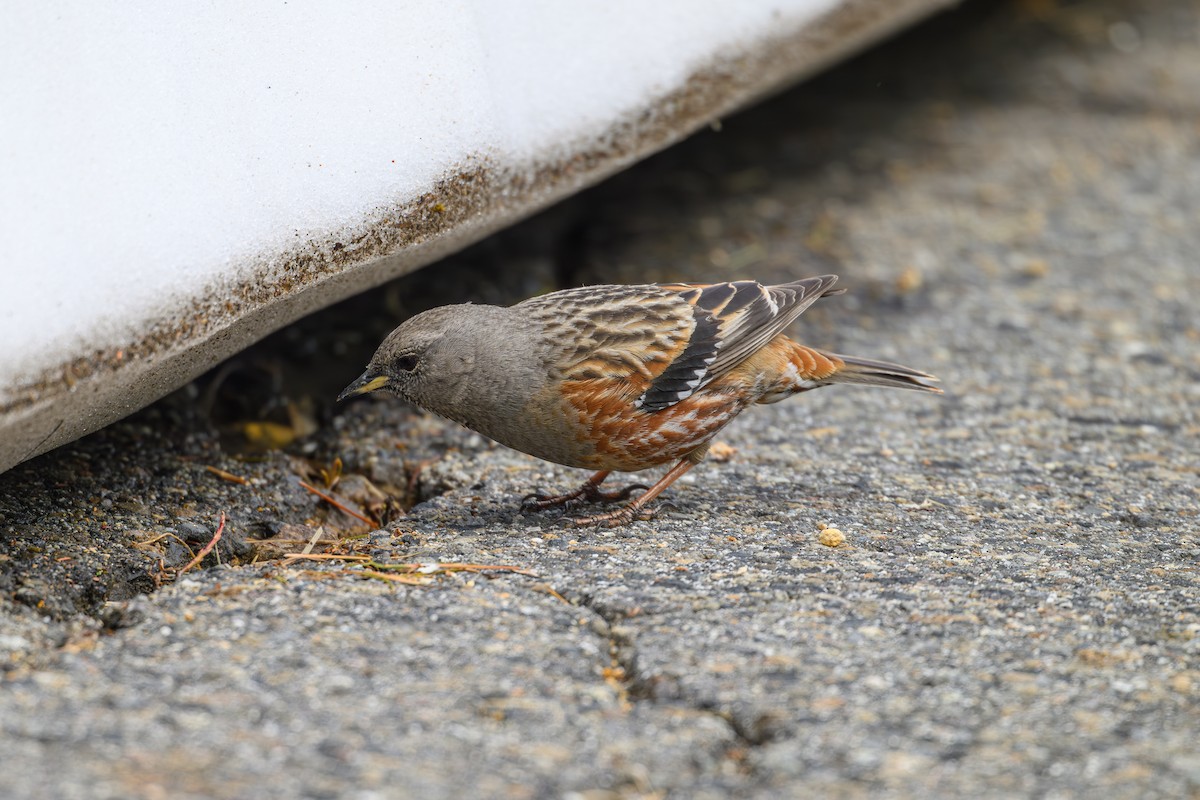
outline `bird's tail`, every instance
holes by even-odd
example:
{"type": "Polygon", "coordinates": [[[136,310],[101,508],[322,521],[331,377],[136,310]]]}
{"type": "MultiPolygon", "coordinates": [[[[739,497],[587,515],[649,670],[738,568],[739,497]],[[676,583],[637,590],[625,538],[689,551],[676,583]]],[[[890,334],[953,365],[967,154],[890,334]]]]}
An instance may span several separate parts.
{"type": "Polygon", "coordinates": [[[942,390],[933,384],[937,378],[924,372],[889,362],[835,354],[814,349],[780,336],[762,351],[764,372],[777,377],[756,400],[760,403],[774,403],[798,393],[838,383],[911,389],[941,394],[942,390]]]}
{"type": "Polygon", "coordinates": [[[931,384],[938,380],[935,376],[907,367],[893,363],[871,359],[827,353],[821,353],[835,363],[841,362],[840,366],[823,380],[828,383],[839,383],[909,389],[941,394],[943,390],[931,384]]]}

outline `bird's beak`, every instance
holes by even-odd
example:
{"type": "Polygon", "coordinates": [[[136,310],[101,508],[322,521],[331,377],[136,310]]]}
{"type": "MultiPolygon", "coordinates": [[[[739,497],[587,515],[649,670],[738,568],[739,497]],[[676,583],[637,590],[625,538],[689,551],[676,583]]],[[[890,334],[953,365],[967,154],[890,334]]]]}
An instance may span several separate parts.
{"type": "Polygon", "coordinates": [[[343,390],[336,399],[339,403],[349,398],[373,392],[388,384],[389,378],[385,375],[378,375],[367,371],[343,390]]]}

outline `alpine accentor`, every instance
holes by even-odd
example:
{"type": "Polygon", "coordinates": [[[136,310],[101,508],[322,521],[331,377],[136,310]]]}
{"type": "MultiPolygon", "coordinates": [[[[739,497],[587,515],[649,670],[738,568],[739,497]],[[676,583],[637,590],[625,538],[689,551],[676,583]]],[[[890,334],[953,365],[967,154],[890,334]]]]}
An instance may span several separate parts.
{"type": "Polygon", "coordinates": [[[384,389],[514,449],[553,462],[597,471],[579,490],[559,496],[533,495],[525,499],[533,508],[545,508],[575,500],[593,501],[626,499],[631,492],[602,492],[599,485],[613,471],[631,472],[676,462],[658,482],[617,511],[590,520],[616,525],[640,517],[647,503],[703,459],[714,436],[750,404],[776,402],[794,394],[835,383],[904,388],[940,393],[931,375],[892,363],[828,353],[796,343],[782,333],[810,304],[832,292],[837,276],[827,275],[770,287],[751,281],[701,285],[679,284],[593,286],[554,292],[507,307],[467,304],[435,308],[409,319],[386,338],[361,376],[342,392],[338,400],[384,389]]]}

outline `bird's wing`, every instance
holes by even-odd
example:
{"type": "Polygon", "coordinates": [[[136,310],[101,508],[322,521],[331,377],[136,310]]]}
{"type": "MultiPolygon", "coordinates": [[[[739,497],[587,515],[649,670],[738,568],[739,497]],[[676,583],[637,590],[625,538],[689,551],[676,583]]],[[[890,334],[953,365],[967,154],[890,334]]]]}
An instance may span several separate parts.
{"type": "Polygon", "coordinates": [[[679,287],[683,296],[694,308],[697,316],[704,315],[716,320],[719,330],[717,351],[702,382],[702,386],[724,375],[775,338],[819,298],[835,293],[831,288],[837,280],[836,275],[826,275],[769,287],[750,281],[679,287]]]}
{"type": "Polygon", "coordinates": [[[651,413],[674,405],[723,375],[775,338],[813,302],[829,292],[837,277],[830,275],[769,287],[750,281],[703,285],[669,284],[638,286],[596,286],[562,291],[529,300],[518,306],[537,319],[561,356],[562,377],[567,381],[618,380],[636,407],[651,413]]]}
{"type": "Polygon", "coordinates": [[[570,387],[585,383],[595,389],[604,384],[606,393],[627,403],[633,403],[677,361],[688,358],[686,351],[697,335],[698,321],[691,305],[681,299],[678,293],[649,285],[584,286],[539,296],[519,304],[514,308],[541,326],[546,351],[545,360],[552,377],[568,382],[570,387]]]}

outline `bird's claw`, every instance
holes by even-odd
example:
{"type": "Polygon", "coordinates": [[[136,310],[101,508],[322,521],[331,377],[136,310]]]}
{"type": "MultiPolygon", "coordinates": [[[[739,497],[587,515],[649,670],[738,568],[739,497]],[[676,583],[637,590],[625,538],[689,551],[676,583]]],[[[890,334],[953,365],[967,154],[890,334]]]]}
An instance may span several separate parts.
{"type": "Polygon", "coordinates": [[[557,496],[545,494],[538,492],[534,492],[524,496],[521,500],[521,510],[526,513],[534,511],[540,511],[566,501],[562,500],[562,496],[557,496]]]}
{"type": "Polygon", "coordinates": [[[660,504],[641,506],[630,504],[615,511],[586,517],[572,518],[571,523],[577,527],[604,527],[611,528],[620,527],[636,521],[649,521],[657,517],[663,507],[675,507],[670,504],[660,504]]]}
{"type": "Polygon", "coordinates": [[[615,502],[628,500],[634,492],[649,490],[645,484],[633,484],[620,490],[612,491],[601,490],[596,484],[587,483],[572,492],[560,495],[549,495],[536,492],[523,496],[521,503],[521,510],[526,513],[545,510],[557,506],[568,506],[578,503],[594,503],[615,502]]]}

